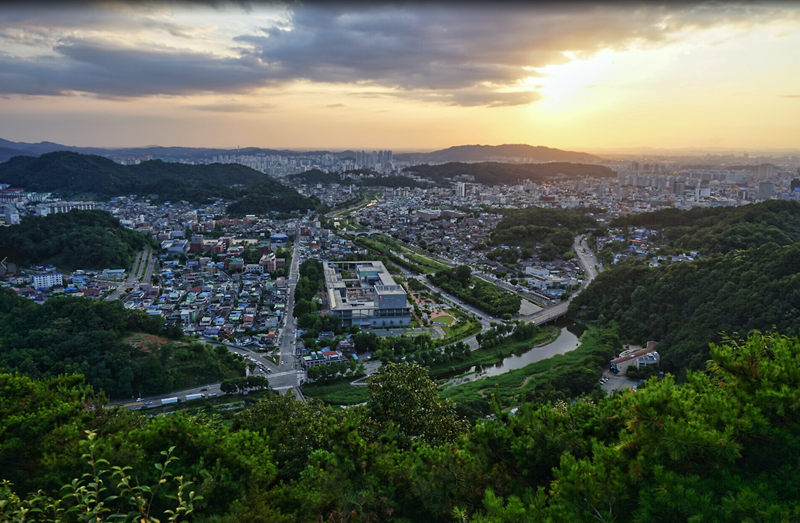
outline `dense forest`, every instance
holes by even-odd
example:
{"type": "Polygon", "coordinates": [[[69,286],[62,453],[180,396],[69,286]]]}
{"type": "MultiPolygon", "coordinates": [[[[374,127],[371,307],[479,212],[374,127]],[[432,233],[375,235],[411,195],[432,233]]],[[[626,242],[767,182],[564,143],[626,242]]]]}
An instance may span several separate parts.
{"type": "Polygon", "coordinates": [[[592,218],[581,212],[530,207],[523,209],[508,211],[488,238],[489,245],[509,245],[527,247],[532,247],[538,244],[542,245],[541,251],[545,256],[546,261],[552,259],[554,254],[562,255],[571,250],[574,242],[575,233],[597,226],[597,222],[592,218]]]}
{"type": "Polygon", "coordinates": [[[792,201],[769,200],[762,203],[731,207],[694,208],[687,211],[668,209],[617,218],[611,222],[609,226],[622,228],[641,227],[660,231],[667,247],[680,250],[696,250],[702,253],[725,253],[736,250],[754,248],[769,242],[786,245],[800,240],[800,203],[792,201]]]}
{"type": "Polygon", "coordinates": [[[162,319],[150,317],[145,312],[126,309],[119,300],[111,302],[81,298],[53,298],[40,305],[18,296],[12,290],[0,288],[0,369],[7,372],[16,371],[35,378],[47,378],[65,374],[82,374],[90,385],[114,398],[129,398],[134,396],[163,394],[200,380],[205,384],[244,373],[244,364],[225,349],[213,351],[200,344],[186,346],[172,342],[139,349],[124,341],[129,333],[146,333],[179,338],[183,336],[179,328],[164,329],[162,319]]]}
{"type": "Polygon", "coordinates": [[[485,419],[471,425],[458,418],[452,403],[441,399],[422,366],[391,364],[370,379],[367,405],[345,409],[326,407],[312,400],[305,404],[288,396],[271,395],[236,416],[176,413],[165,417],[151,417],[118,409],[98,409],[95,393],[78,377],[63,376],[40,381],[12,374],[0,374],[0,414],[5,424],[0,436],[0,475],[11,482],[0,485],[3,516],[16,522],[28,508],[24,521],[109,521],[117,514],[123,521],[163,521],[176,513],[181,521],[291,522],[351,521],[524,523],[546,521],[559,522],[794,521],[800,513],[800,375],[796,372],[800,351],[800,339],[754,333],[747,340],[729,340],[710,349],[713,360],[704,372],[691,373],[681,386],[668,375],[662,382],[654,378],[633,391],[593,400],[584,398],[571,402],[523,402],[512,416],[496,395],[492,400],[496,419],[485,419]]]}
{"type": "Polygon", "coordinates": [[[613,177],[617,174],[609,168],[599,165],[560,162],[537,164],[512,164],[492,162],[470,163],[451,162],[446,164],[434,165],[417,165],[405,168],[405,172],[413,173],[440,183],[445,179],[465,174],[473,176],[475,182],[487,185],[510,184],[517,184],[525,180],[539,181],[563,175],[569,178],[574,178],[582,176],[599,177],[613,177]]]}
{"type": "Polygon", "coordinates": [[[261,198],[257,203],[247,202],[246,207],[263,209],[266,203],[280,206],[269,211],[286,212],[316,208],[318,203],[301,195],[272,178],[245,166],[233,164],[194,165],[153,160],[130,166],[123,166],[103,157],[62,151],[45,154],[39,157],[18,156],[0,165],[0,182],[38,192],[56,192],[64,197],[81,196],[103,199],[126,195],[153,195],[161,201],[174,201],[185,200],[195,203],[204,203],[211,198],[235,200],[251,195],[261,198]]]}
{"type": "Polygon", "coordinates": [[[626,263],[600,274],[592,284],[573,300],[570,306],[571,313],[580,318],[618,321],[623,339],[640,343],[655,339],[663,356],[662,367],[679,375],[685,368],[700,369],[708,358],[708,342],[721,340],[724,333],[746,333],[752,329],[766,330],[776,326],[781,333],[798,334],[800,322],[800,243],[782,247],[774,243],[768,243],[758,248],[713,256],[691,262],[683,262],[661,267],[649,267],[645,264],[626,263]]]}
{"type": "Polygon", "coordinates": [[[443,269],[427,276],[431,282],[468,303],[484,311],[497,317],[504,317],[508,319],[519,312],[521,297],[500,290],[492,284],[471,276],[471,270],[466,264],[452,269],[443,269]]]}
{"type": "Polygon", "coordinates": [[[158,243],[150,237],[121,226],[118,220],[107,212],[98,210],[74,210],[67,213],[59,213],[43,217],[29,216],[24,217],[19,225],[0,228],[0,247],[19,249],[21,266],[26,267],[32,264],[53,264],[60,268],[68,270],[79,269],[131,268],[137,252],[149,244],[158,249],[158,243]]]}
{"type": "Polygon", "coordinates": [[[648,260],[629,260],[603,273],[570,304],[572,315],[585,319],[618,322],[623,340],[641,343],[651,339],[660,342],[659,351],[663,354],[662,367],[681,376],[685,369],[701,369],[708,357],[708,342],[720,342],[726,332],[745,334],[752,329],[766,330],[777,327],[779,333],[797,335],[800,330],[800,242],[800,218],[800,203],[785,201],[769,201],[740,207],[693,209],[689,211],[665,210],[617,219],[613,224],[622,227],[644,227],[657,230],[665,246],[661,251],[693,249],[705,254],[702,259],[652,267],[648,260]]]}
{"type": "Polygon", "coordinates": [[[312,169],[301,173],[287,176],[286,180],[294,181],[303,184],[321,184],[325,185],[334,184],[346,184],[350,181],[343,181],[341,175],[336,173],[330,173],[324,172],[318,169],[312,169]]]}
{"type": "Polygon", "coordinates": [[[244,216],[248,214],[267,214],[271,212],[282,213],[289,213],[296,211],[303,213],[309,210],[325,211],[324,207],[316,197],[308,197],[301,195],[291,188],[274,181],[257,183],[242,192],[240,196],[225,209],[230,216],[244,216]]]}

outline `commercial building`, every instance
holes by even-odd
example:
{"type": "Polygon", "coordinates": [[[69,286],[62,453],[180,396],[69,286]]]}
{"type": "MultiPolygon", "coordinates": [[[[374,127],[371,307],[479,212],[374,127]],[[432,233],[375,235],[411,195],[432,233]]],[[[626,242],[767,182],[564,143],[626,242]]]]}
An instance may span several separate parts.
{"type": "Polygon", "coordinates": [[[411,318],[411,309],[407,301],[407,295],[402,286],[396,284],[381,261],[361,261],[359,262],[323,262],[323,269],[325,280],[326,302],[330,313],[341,318],[344,326],[356,325],[360,326],[379,327],[408,326],[411,318]]]}

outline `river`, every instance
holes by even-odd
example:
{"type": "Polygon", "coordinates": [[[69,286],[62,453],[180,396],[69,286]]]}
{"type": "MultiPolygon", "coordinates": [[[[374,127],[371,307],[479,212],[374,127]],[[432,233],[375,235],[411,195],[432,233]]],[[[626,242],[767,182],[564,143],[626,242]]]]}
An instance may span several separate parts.
{"type": "Polygon", "coordinates": [[[475,372],[485,376],[496,376],[514,370],[522,368],[532,363],[546,359],[559,354],[563,354],[575,349],[580,345],[579,338],[586,330],[585,326],[562,317],[554,323],[561,329],[561,334],[555,341],[543,346],[530,348],[504,357],[502,361],[495,364],[477,365],[437,376],[437,378],[448,378],[461,374],[475,372]]]}

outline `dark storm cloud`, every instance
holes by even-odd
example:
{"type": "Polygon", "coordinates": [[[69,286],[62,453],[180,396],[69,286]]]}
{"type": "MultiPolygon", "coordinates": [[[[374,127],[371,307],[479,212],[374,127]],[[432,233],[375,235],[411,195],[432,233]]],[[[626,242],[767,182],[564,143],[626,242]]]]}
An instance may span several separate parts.
{"type": "MultiPolygon", "coordinates": [[[[494,7],[468,4],[463,10],[455,7],[358,3],[333,7],[292,4],[289,24],[280,21],[233,38],[234,57],[151,45],[134,48],[74,35],[78,27],[120,28],[121,33],[156,29],[191,41],[193,28],[169,20],[169,9],[159,4],[150,4],[151,15],[135,17],[120,5],[78,13],[28,13],[22,8],[0,15],[0,41],[48,48],[49,56],[25,57],[0,53],[0,94],[63,94],[78,91],[109,97],[126,97],[204,93],[237,93],[304,80],[393,90],[391,96],[467,106],[506,106],[530,103],[541,97],[535,92],[502,92],[497,89],[512,88],[523,78],[541,76],[534,69],[570,61],[564,53],[586,58],[603,49],[622,50],[634,45],[662,45],[673,41],[679,31],[708,28],[722,24],[745,26],[770,23],[797,14],[750,4],[679,4],[673,8],[627,4],[586,5],[580,4],[494,7]]],[[[214,6],[223,11],[229,4],[214,6]]]]}

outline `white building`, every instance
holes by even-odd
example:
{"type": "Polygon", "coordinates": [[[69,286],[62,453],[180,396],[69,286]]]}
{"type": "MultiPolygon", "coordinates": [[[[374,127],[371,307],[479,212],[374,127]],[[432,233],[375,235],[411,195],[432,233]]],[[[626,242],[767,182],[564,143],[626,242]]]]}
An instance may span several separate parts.
{"type": "Polygon", "coordinates": [[[37,274],[33,276],[34,286],[35,289],[45,289],[50,288],[57,285],[63,285],[63,279],[61,273],[46,273],[44,274],[37,274]]]}
{"type": "Polygon", "coordinates": [[[5,225],[18,225],[20,222],[20,218],[19,213],[16,207],[12,204],[9,204],[4,207],[5,221],[5,225]]]}

